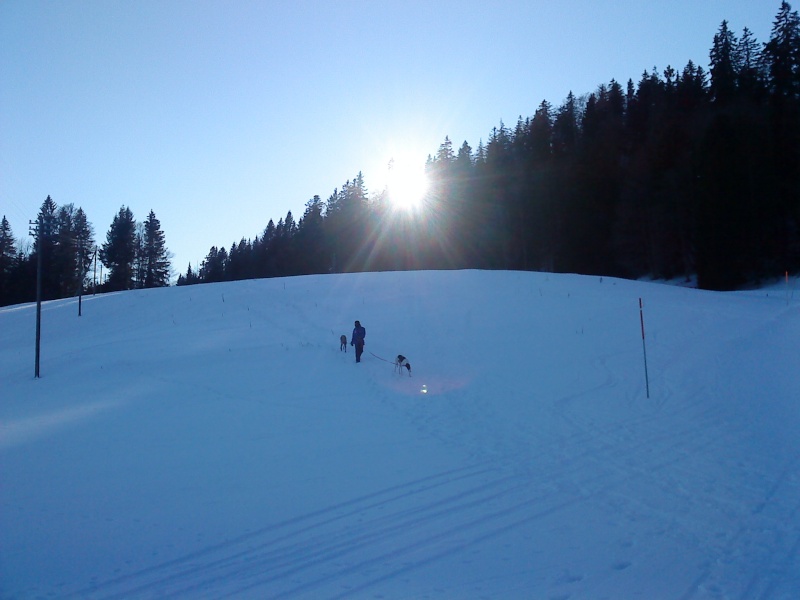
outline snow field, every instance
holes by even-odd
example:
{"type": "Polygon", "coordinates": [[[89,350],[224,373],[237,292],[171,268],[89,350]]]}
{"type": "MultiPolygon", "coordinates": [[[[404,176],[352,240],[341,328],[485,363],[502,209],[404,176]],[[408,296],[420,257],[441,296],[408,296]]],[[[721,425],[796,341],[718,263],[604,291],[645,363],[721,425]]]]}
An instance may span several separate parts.
{"type": "Polygon", "coordinates": [[[313,276],[128,292],[84,298],[82,318],[73,299],[44,304],[42,319],[42,379],[33,379],[33,304],[0,309],[0,474],[0,596],[4,598],[651,598],[794,598],[800,586],[800,369],[800,301],[784,297],[779,289],[723,294],[617,279],[533,273],[461,271],[313,276]],[[350,335],[355,318],[368,329],[363,363],[339,351],[338,335],[350,335]],[[646,399],[638,298],[643,297],[651,397],[646,399]],[[389,361],[400,352],[410,359],[413,377],[398,376],[389,361]]]}

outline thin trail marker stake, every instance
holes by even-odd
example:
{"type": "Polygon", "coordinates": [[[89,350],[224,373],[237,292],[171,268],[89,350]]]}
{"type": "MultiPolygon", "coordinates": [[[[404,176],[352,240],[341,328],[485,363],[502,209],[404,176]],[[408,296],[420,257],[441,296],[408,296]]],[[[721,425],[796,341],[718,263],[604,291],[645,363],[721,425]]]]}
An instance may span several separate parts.
{"type": "Polygon", "coordinates": [[[788,270],[785,271],[786,291],[786,297],[787,307],[789,304],[789,283],[788,270]]]}
{"type": "Polygon", "coordinates": [[[641,297],[639,299],[640,314],[640,318],[642,337],[644,360],[647,398],[649,399],[649,380],[647,366],[646,350],[645,337],[645,332],[643,318],[643,305],[641,297]]]}

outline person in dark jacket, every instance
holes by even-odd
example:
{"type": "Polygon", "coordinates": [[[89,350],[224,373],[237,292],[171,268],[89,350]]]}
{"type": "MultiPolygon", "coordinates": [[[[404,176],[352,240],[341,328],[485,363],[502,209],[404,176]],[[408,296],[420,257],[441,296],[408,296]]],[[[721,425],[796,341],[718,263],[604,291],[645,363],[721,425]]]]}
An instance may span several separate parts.
{"type": "Polygon", "coordinates": [[[354,329],[352,335],[350,345],[355,347],[355,353],[356,363],[359,363],[362,355],[365,342],[366,330],[360,323],[360,321],[356,320],[354,329]]]}

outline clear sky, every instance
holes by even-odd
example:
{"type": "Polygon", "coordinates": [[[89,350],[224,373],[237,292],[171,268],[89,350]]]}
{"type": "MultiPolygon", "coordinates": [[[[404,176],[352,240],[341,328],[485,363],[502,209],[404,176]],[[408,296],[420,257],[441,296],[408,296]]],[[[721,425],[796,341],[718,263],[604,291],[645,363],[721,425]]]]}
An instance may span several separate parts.
{"type": "Polygon", "coordinates": [[[160,220],[177,273],[203,259],[210,249],[260,235],[271,218],[277,223],[290,209],[299,220],[306,202],[317,193],[323,200],[361,170],[371,192],[382,188],[389,159],[424,162],[449,135],[456,149],[465,139],[475,149],[501,121],[513,128],[519,116],[531,116],[543,99],[558,107],[571,90],[580,97],[612,79],[637,82],[645,69],[683,68],[690,59],[706,68],[714,34],[724,18],[738,37],[746,26],[760,42],[767,42],[781,0],[574,0],[570,2],[527,0],[272,1],[146,0],[0,0],[0,214],[7,215],[16,237],[23,237],[48,194],[59,205],[72,203],[84,209],[101,244],[119,207],[127,205],[142,222],[152,208],[160,220]]]}

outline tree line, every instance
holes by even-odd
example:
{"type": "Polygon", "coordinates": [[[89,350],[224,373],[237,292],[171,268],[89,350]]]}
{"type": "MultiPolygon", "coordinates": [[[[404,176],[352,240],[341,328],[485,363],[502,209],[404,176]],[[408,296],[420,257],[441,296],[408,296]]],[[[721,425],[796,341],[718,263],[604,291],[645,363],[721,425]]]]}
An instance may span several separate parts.
{"type": "Polygon", "coordinates": [[[202,263],[179,277],[178,284],[317,273],[385,270],[466,268],[536,270],[636,277],[676,278],[696,276],[699,288],[723,290],[800,269],[800,18],[787,2],[781,2],[768,42],[760,44],[746,27],[738,37],[724,20],[713,38],[708,71],[691,61],[681,70],[653,68],[625,86],[613,80],[580,98],[571,93],[557,109],[544,100],[531,116],[510,127],[501,122],[475,150],[466,141],[456,149],[447,137],[425,165],[431,184],[424,211],[413,217],[393,211],[389,189],[370,196],[360,173],[323,201],[315,195],[298,221],[290,212],[276,224],[271,220],[261,235],[222,247],[212,247],[202,263]]]}
{"type": "Polygon", "coordinates": [[[170,254],[166,247],[165,235],[152,209],[144,222],[137,223],[130,208],[123,206],[113,220],[102,245],[97,246],[94,237],[94,230],[82,208],[69,204],[60,207],[48,196],[43,203],[32,227],[32,243],[26,243],[23,237],[16,241],[6,216],[0,222],[0,306],[36,300],[37,267],[41,257],[41,292],[43,301],[74,296],[81,292],[98,291],[112,291],[169,286],[171,273],[170,254]],[[98,260],[108,276],[98,284],[97,275],[98,260]]]}
{"type": "MultiPolygon", "coordinates": [[[[690,60],[682,70],[652,68],[624,86],[613,79],[585,96],[568,95],[558,108],[543,100],[533,113],[510,127],[501,122],[475,149],[466,141],[456,148],[447,137],[425,164],[430,183],[424,210],[414,215],[393,210],[390,189],[370,194],[360,173],[323,201],[318,195],[308,201],[299,220],[290,211],[275,224],[271,219],[261,235],[210,250],[202,262],[178,276],[178,285],[263,277],[362,271],[466,268],[531,270],[655,278],[696,277],[699,288],[723,290],[800,269],[800,17],[785,0],[777,12],[768,42],[759,43],[746,27],[738,36],[724,20],[713,37],[708,71],[690,60]]],[[[153,212],[143,226],[135,223],[129,209],[121,208],[98,255],[110,273],[104,289],[127,289],[169,284],[169,257],[153,212]]],[[[86,282],[86,248],[75,243],[79,209],[44,206],[40,214],[55,224],[42,242],[44,259],[55,262],[48,270],[47,297],[69,295],[86,282]]],[[[14,250],[13,238],[4,217],[0,236],[0,299],[4,303],[27,301],[34,287],[37,241],[32,251],[14,250]]]]}

